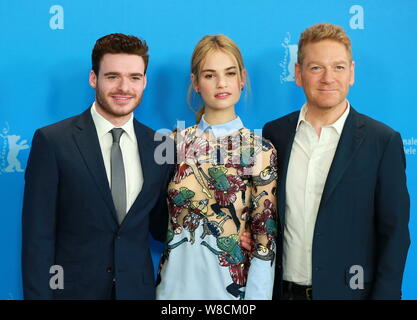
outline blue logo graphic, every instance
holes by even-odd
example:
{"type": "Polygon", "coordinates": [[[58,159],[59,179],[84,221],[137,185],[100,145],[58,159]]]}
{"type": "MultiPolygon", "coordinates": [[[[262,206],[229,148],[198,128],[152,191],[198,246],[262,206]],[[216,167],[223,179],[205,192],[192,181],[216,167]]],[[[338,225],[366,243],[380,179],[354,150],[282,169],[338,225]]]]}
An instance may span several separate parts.
{"type": "Polygon", "coordinates": [[[18,156],[21,150],[30,149],[26,139],[21,140],[21,135],[9,134],[10,130],[9,124],[6,121],[5,127],[1,129],[0,138],[1,136],[0,145],[1,149],[0,156],[0,174],[5,173],[24,172],[24,168],[22,168],[21,163],[18,158],[18,156]]]}

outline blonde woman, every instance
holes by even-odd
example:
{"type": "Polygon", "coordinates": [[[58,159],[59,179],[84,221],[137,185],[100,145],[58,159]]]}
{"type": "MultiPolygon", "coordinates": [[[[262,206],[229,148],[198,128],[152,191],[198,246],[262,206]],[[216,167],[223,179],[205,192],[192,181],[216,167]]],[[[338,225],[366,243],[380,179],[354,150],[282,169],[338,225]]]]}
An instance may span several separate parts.
{"type": "Polygon", "coordinates": [[[239,100],[246,81],[246,73],[240,51],[231,39],[223,35],[203,36],[194,50],[191,63],[191,89],[200,95],[204,104],[197,114],[197,124],[175,134],[178,156],[175,173],[168,187],[169,219],[168,238],[159,269],[157,299],[236,299],[271,299],[274,279],[276,224],[276,152],[272,145],[246,128],[235,112],[235,105],[239,100]],[[254,240],[251,253],[243,249],[238,237],[248,230],[254,240]]]}

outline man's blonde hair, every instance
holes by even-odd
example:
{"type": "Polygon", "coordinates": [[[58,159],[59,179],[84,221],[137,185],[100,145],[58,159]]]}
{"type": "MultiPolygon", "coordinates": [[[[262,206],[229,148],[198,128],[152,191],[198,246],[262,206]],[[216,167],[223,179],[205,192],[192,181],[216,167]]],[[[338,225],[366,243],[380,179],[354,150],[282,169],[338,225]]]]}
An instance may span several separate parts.
{"type": "Polygon", "coordinates": [[[300,39],[298,43],[298,56],[297,63],[302,64],[304,57],[304,47],[309,43],[315,43],[324,40],[332,40],[344,45],[348,53],[348,56],[351,62],[352,61],[352,57],[351,42],[349,37],[346,33],[342,27],[328,23],[321,23],[312,26],[308,28],[301,34],[300,39]]]}

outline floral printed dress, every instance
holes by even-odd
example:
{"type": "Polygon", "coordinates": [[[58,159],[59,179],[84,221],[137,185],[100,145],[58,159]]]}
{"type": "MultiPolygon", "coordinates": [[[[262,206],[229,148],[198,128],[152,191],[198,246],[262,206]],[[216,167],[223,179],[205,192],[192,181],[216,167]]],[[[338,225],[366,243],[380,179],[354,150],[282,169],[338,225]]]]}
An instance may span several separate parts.
{"type": "Polygon", "coordinates": [[[168,188],[169,221],[168,234],[158,273],[157,299],[199,299],[203,300],[216,299],[271,299],[274,279],[274,266],[276,247],[276,190],[277,182],[276,152],[272,144],[243,127],[217,139],[209,130],[202,131],[200,127],[196,125],[176,134],[174,138],[177,145],[177,159],[176,171],[168,188]],[[254,240],[251,253],[241,247],[239,237],[246,230],[250,231],[254,240]]]}

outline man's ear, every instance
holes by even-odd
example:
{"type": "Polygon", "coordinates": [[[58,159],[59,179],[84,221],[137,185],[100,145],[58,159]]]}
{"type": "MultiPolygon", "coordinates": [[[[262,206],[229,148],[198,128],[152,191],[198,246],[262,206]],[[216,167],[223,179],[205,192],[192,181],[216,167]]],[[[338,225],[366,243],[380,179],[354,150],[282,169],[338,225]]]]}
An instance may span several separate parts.
{"type": "Polygon", "coordinates": [[[354,84],[354,80],[355,76],[354,78],[355,73],[354,71],[355,67],[355,63],[353,60],[351,63],[350,69],[351,68],[350,80],[349,85],[351,86],[354,84]]]}
{"type": "Polygon", "coordinates": [[[97,84],[97,77],[94,71],[92,70],[91,69],[89,76],[89,83],[91,87],[95,89],[97,84]]]}
{"type": "Polygon", "coordinates": [[[145,89],[147,85],[147,77],[145,73],[144,78],[144,84],[143,89],[145,89]]]}
{"type": "Polygon", "coordinates": [[[302,87],[302,83],[301,70],[301,66],[297,61],[295,64],[295,77],[296,85],[302,87]]]}

